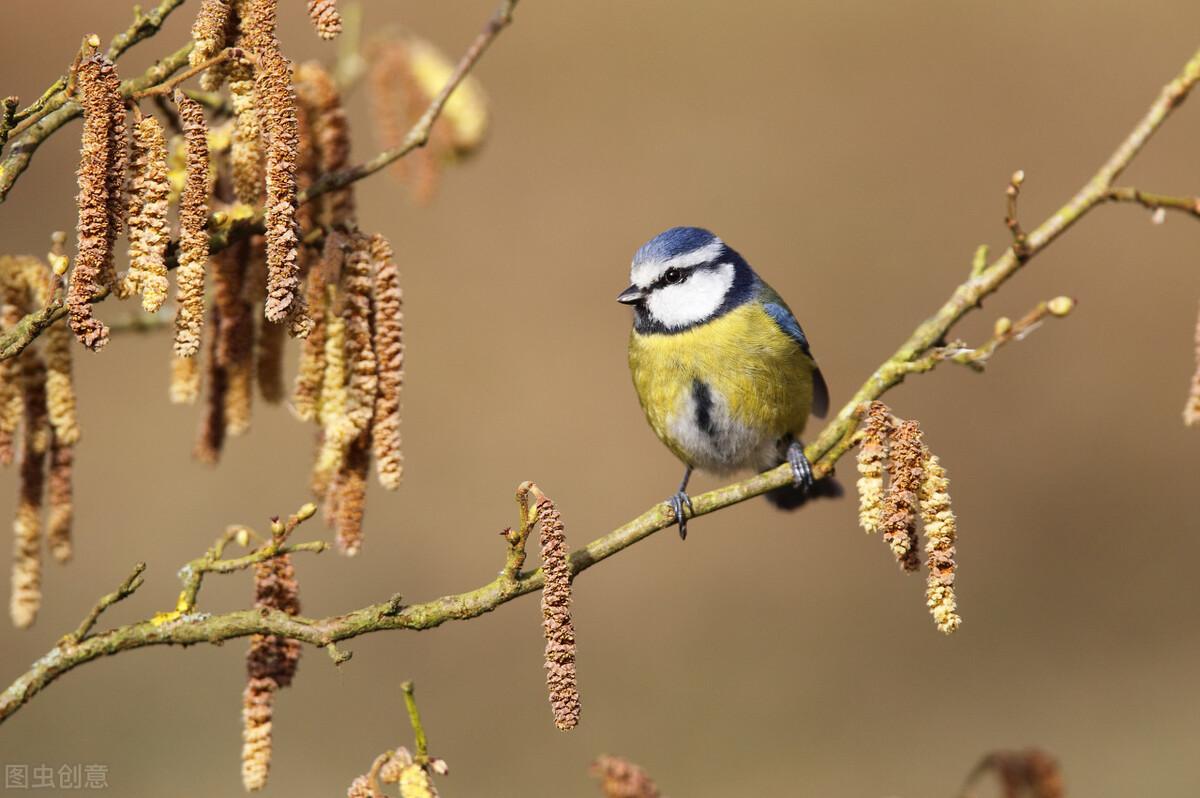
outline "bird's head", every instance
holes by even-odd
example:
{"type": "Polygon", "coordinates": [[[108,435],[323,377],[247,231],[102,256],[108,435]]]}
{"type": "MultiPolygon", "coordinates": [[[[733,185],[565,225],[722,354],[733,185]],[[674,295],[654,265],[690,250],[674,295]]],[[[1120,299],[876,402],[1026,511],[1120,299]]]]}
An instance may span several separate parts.
{"type": "Polygon", "coordinates": [[[633,306],[635,311],[635,325],[640,332],[679,332],[716,317],[740,304],[748,298],[754,275],[743,259],[708,230],[692,227],[674,227],[646,242],[635,254],[631,266],[631,285],[616,298],[619,302],[633,306]]]}

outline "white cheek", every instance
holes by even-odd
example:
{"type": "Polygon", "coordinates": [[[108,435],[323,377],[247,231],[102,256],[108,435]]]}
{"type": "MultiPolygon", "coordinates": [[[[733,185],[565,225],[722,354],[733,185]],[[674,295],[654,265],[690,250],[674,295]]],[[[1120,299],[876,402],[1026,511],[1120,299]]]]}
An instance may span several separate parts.
{"type": "Polygon", "coordinates": [[[677,329],[702,321],[710,316],[720,307],[733,283],[733,265],[726,263],[714,270],[705,270],[694,273],[682,284],[665,286],[653,292],[647,300],[647,307],[652,317],[668,329],[677,329]]]}

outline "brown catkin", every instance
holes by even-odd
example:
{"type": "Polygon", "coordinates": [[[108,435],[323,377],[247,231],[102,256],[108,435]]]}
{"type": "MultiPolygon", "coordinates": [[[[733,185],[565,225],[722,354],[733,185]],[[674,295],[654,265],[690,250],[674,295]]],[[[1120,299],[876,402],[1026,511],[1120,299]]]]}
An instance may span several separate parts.
{"type": "Polygon", "coordinates": [[[369,434],[363,432],[348,449],[341,468],[330,485],[330,490],[334,495],[330,499],[339,550],[347,556],[354,556],[360,551],[362,544],[366,486],[369,469],[369,455],[370,447],[369,434]]]}
{"type": "Polygon", "coordinates": [[[100,350],[108,341],[108,327],[94,317],[91,298],[106,287],[112,265],[112,246],[116,234],[110,214],[110,169],[113,163],[112,149],[114,124],[112,87],[116,79],[115,66],[103,56],[97,54],[81,60],[76,73],[77,90],[84,117],[79,168],[77,174],[78,187],[77,258],[71,273],[67,300],[71,329],[82,344],[93,350],[100,350]]]}
{"type": "Polygon", "coordinates": [[[1200,318],[1198,318],[1195,333],[1195,348],[1196,370],[1193,376],[1186,404],[1183,413],[1184,425],[1191,426],[1200,425],[1200,318]]]}
{"type": "Polygon", "coordinates": [[[21,376],[24,412],[18,500],[14,523],[14,552],[10,613],[13,624],[19,628],[28,628],[34,621],[41,604],[41,520],[49,430],[45,391],[45,368],[36,353],[27,351],[21,356],[22,366],[21,376]]]}
{"type": "Polygon", "coordinates": [[[178,357],[194,357],[199,350],[203,325],[205,269],[209,255],[209,240],[207,230],[209,185],[209,155],[207,143],[207,126],[202,105],[177,91],[175,97],[186,142],[186,178],[180,201],[180,229],[179,266],[177,270],[177,305],[174,350],[178,357]]]}
{"type": "Polygon", "coordinates": [[[884,468],[887,457],[887,444],[892,425],[890,413],[886,405],[877,401],[871,403],[857,457],[859,506],[859,521],[862,528],[869,533],[878,532],[883,524],[884,468]]]}
{"type": "Polygon", "coordinates": [[[283,362],[285,351],[285,330],[281,325],[271,324],[260,324],[256,342],[255,363],[256,377],[260,396],[264,401],[274,404],[281,402],[284,396],[283,362]]]}
{"type": "Polygon", "coordinates": [[[337,8],[337,0],[308,0],[308,13],[319,37],[327,40],[335,38],[342,30],[342,20],[337,8]]]}
{"type": "Polygon", "coordinates": [[[244,434],[250,427],[253,387],[254,365],[254,323],[251,305],[244,295],[245,274],[249,264],[249,242],[241,242],[218,254],[213,260],[213,289],[214,302],[220,314],[220,324],[215,327],[217,343],[215,358],[221,370],[225,388],[223,416],[226,434],[233,436],[244,434]]]}
{"type": "Polygon", "coordinates": [[[660,793],[654,781],[637,765],[619,757],[605,755],[598,757],[591,767],[591,774],[599,780],[601,790],[606,798],[659,798],[660,793]]]}
{"type": "Polygon", "coordinates": [[[915,421],[908,420],[899,423],[891,439],[889,468],[890,482],[884,501],[883,536],[903,570],[911,572],[919,569],[919,557],[916,527],[918,494],[923,476],[923,447],[919,424],[915,421]]]}
{"type": "Polygon", "coordinates": [[[117,289],[117,278],[114,260],[115,247],[118,236],[125,230],[128,206],[125,193],[130,154],[126,104],[121,92],[120,82],[115,69],[104,72],[110,117],[107,179],[107,206],[109,221],[108,231],[107,256],[101,279],[102,285],[111,290],[117,289]]]}
{"type": "Polygon", "coordinates": [[[344,317],[346,321],[346,358],[349,371],[347,378],[348,398],[347,415],[356,435],[369,429],[374,411],[378,382],[372,332],[372,302],[371,241],[366,235],[358,234],[353,237],[352,247],[346,258],[342,273],[342,295],[344,299],[344,317]]]}
{"type": "Polygon", "coordinates": [[[129,195],[129,268],[121,281],[120,293],[125,296],[141,293],[143,310],[149,313],[158,312],[167,297],[168,283],[165,256],[170,237],[168,218],[168,203],[169,187],[166,146],[163,129],[155,117],[145,116],[135,127],[132,139],[132,177],[129,195]]]}
{"type": "MultiPolygon", "coordinates": [[[[253,635],[247,657],[248,682],[243,697],[243,735],[242,768],[243,785],[248,792],[262,789],[267,781],[272,750],[271,723],[274,694],[281,688],[289,686],[295,676],[301,649],[298,641],[270,635],[253,635]]],[[[255,569],[256,607],[261,610],[280,610],[294,616],[299,613],[298,586],[290,559],[286,554],[257,564],[255,569]]]]}
{"type": "Polygon", "coordinates": [[[372,434],[378,482],[386,489],[395,491],[401,483],[404,465],[400,424],[401,398],[404,370],[403,317],[402,293],[399,282],[399,271],[391,246],[383,236],[375,235],[371,241],[370,253],[374,272],[374,345],[377,364],[378,386],[372,425],[372,434]]]}
{"type": "Polygon", "coordinates": [[[570,611],[571,591],[571,573],[563,523],[559,512],[551,500],[543,494],[537,502],[537,517],[540,527],[540,539],[544,578],[542,596],[543,628],[546,640],[545,664],[548,691],[557,729],[567,730],[577,726],[581,709],[576,676],[576,638],[570,611]]]}
{"type": "MultiPolygon", "coordinates": [[[[213,465],[218,463],[227,432],[227,421],[225,413],[228,387],[227,373],[219,358],[219,337],[214,335],[207,342],[206,382],[207,394],[202,418],[193,452],[194,457],[202,463],[213,465]]],[[[222,319],[219,308],[214,306],[211,312],[213,329],[219,329],[222,319]]]]}
{"type": "MultiPolygon", "coordinates": [[[[297,91],[304,117],[309,120],[316,170],[320,173],[329,173],[347,166],[350,159],[350,142],[349,125],[336,82],[330,73],[319,62],[306,62],[298,67],[296,73],[297,91]]],[[[323,194],[318,200],[321,210],[322,222],[327,226],[343,226],[354,216],[354,197],[352,188],[347,187],[323,194]]]]}
{"type": "Polygon", "coordinates": [[[74,446],[62,443],[56,439],[51,444],[47,494],[48,511],[47,528],[47,541],[52,555],[57,562],[64,563],[70,560],[73,554],[72,531],[74,513],[73,500],[73,480],[74,446]]]}
{"type": "MultiPolygon", "coordinates": [[[[255,95],[266,145],[266,183],[265,214],[268,278],[265,314],[269,321],[280,323],[302,312],[298,292],[300,273],[296,213],[296,183],[297,159],[300,145],[295,96],[290,62],[281,53],[276,35],[276,0],[243,0],[242,42],[257,59],[255,74],[255,95]]],[[[291,331],[301,337],[306,333],[303,327],[292,326],[291,331]]]]}
{"type": "Polygon", "coordinates": [[[957,611],[955,590],[956,556],[956,519],[951,506],[948,478],[938,458],[927,451],[919,495],[920,507],[926,544],[927,588],[926,594],[927,603],[938,629],[946,634],[952,634],[962,623],[957,611]]]}

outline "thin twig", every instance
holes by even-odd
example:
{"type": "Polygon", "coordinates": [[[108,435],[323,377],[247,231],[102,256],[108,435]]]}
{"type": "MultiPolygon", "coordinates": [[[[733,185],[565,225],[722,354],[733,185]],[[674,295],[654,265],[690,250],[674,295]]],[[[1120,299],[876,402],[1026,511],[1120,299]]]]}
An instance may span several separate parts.
{"type": "Polygon", "coordinates": [[[1151,210],[1168,209],[1184,212],[1196,217],[1200,218],[1200,197],[1194,196],[1173,196],[1142,191],[1134,187],[1124,186],[1111,188],[1106,194],[1105,199],[1117,202],[1133,202],[1151,210]]]}
{"type": "Polygon", "coordinates": [[[406,681],[401,684],[401,688],[410,722],[414,735],[416,751],[414,761],[420,764],[428,764],[429,760],[427,739],[415,697],[415,689],[412,681],[406,681]]]}
{"type": "Polygon", "coordinates": [[[138,562],[129,577],[113,592],[102,597],[91,610],[76,630],[67,637],[68,644],[75,645],[82,641],[93,627],[102,613],[109,607],[133,594],[143,583],[142,574],[147,566],[144,562],[138,562]]]}
{"type": "Polygon", "coordinates": [[[399,145],[383,152],[366,162],[323,175],[301,194],[298,200],[302,203],[333,190],[337,190],[383,169],[428,142],[431,130],[454,91],[479,60],[490,45],[511,22],[518,0],[504,0],[468,48],[455,67],[449,79],[399,145]]]}
{"type": "Polygon", "coordinates": [[[177,86],[189,79],[215,65],[230,60],[245,58],[245,52],[239,48],[227,48],[199,64],[194,65],[163,82],[130,95],[129,99],[135,102],[148,97],[171,95],[177,86]]]}

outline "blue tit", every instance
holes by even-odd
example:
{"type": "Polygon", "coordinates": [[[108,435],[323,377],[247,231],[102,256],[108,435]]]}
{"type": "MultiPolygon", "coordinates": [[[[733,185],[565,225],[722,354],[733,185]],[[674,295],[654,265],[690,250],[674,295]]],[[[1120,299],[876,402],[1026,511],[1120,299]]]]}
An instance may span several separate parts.
{"type": "Polygon", "coordinates": [[[678,491],[669,499],[682,537],[686,537],[685,505],[692,510],[686,487],[694,467],[719,474],[747,468],[762,471],[787,462],[791,466],[794,483],[766,494],[783,509],[797,508],[811,495],[838,495],[841,489],[830,479],[816,483],[799,439],[810,413],[822,418],[829,405],[828,390],[801,326],[783,300],[736,251],[706,229],[676,226],[653,238],[635,253],[631,267],[631,284],[616,300],[633,307],[633,328],[629,345],[629,363],[636,391],[647,420],[658,437],[686,466],[678,491]]]}

